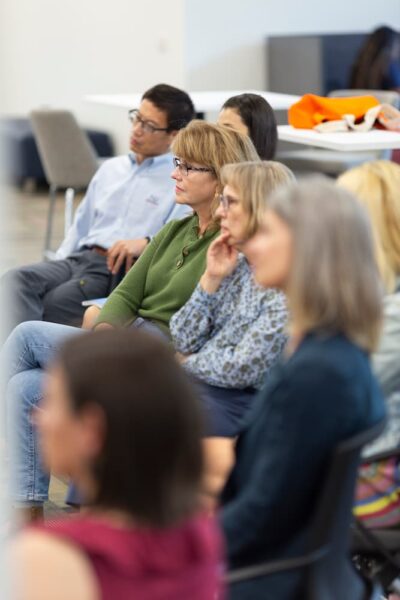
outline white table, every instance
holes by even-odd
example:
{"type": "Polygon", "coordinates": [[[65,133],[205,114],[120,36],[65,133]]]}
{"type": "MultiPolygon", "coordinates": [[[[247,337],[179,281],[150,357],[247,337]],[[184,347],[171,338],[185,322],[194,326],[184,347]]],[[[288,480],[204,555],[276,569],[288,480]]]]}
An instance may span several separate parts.
{"type": "Polygon", "coordinates": [[[283,141],[324,148],[339,151],[349,152],[394,149],[400,148],[400,133],[374,129],[368,132],[350,132],[322,133],[309,129],[298,129],[288,125],[283,125],[278,127],[278,138],[283,141]]]}
{"type": "MultiPolygon", "coordinates": [[[[233,96],[248,92],[258,94],[265,98],[274,110],[287,110],[291,105],[299,100],[299,96],[254,90],[234,90],[232,91],[212,91],[188,92],[195,106],[196,112],[202,112],[219,111],[224,102],[229,98],[233,96]]],[[[85,101],[109,106],[119,107],[127,109],[136,108],[140,105],[142,94],[138,93],[130,94],[92,95],[85,96],[85,101]]]]}

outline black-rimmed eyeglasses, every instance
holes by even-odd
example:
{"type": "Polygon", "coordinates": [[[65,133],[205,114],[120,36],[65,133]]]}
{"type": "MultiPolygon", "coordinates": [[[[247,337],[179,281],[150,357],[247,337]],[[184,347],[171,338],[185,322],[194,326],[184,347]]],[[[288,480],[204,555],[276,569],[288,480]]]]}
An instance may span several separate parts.
{"type": "Polygon", "coordinates": [[[142,118],[138,109],[133,109],[128,112],[128,117],[130,121],[133,125],[139,124],[144,132],[153,134],[153,133],[161,131],[161,132],[165,132],[169,131],[169,127],[163,128],[157,127],[153,125],[148,121],[142,118]]]}
{"type": "Polygon", "coordinates": [[[174,156],[173,161],[174,167],[178,169],[181,174],[185,176],[188,176],[191,171],[196,172],[213,172],[213,168],[203,167],[194,167],[184,162],[180,159],[174,156]]]}

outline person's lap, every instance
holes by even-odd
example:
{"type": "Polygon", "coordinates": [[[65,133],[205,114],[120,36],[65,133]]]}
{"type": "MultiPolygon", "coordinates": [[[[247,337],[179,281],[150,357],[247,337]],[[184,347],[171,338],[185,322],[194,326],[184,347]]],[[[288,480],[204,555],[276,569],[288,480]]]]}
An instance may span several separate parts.
{"type": "MultiPolygon", "coordinates": [[[[7,421],[9,431],[16,431],[13,443],[17,449],[14,455],[14,469],[18,491],[15,496],[21,501],[41,501],[47,497],[48,479],[41,466],[36,436],[30,417],[32,410],[40,404],[44,371],[54,358],[59,347],[68,337],[81,334],[82,329],[38,321],[23,323],[16,328],[7,341],[3,349],[3,362],[8,361],[6,369],[8,383],[7,396],[8,416],[7,421]],[[29,494],[24,490],[24,486],[30,489],[29,494]]],[[[195,385],[199,393],[205,412],[207,424],[206,436],[234,438],[238,434],[243,417],[250,405],[255,393],[253,389],[235,390],[219,388],[195,380],[195,385]]],[[[164,333],[153,324],[140,318],[134,327],[141,326],[153,334],[164,337],[164,333]]]]}
{"type": "Polygon", "coordinates": [[[10,326],[13,327],[21,322],[35,320],[43,320],[65,324],[80,325],[84,311],[81,301],[102,296],[108,293],[111,277],[106,264],[106,257],[89,250],[82,250],[65,259],[38,263],[10,270],[0,279],[0,290],[2,297],[7,299],[9,308],[10,326]]]}
{"type": "Polygon", "coordinates": [[[254,388],[239,389],[235,388],[224,388],[211,385],[194,378],[194,384],[199,396],[204,410],[206,425],[206,431],[205,435],[211,437],[227,437],[234,438],[240,433],[242,422],[244,417],[251,405],[256,393],[254,388]]]}
{"type": "Polygon", "coordinates": [[[111,277],[106,264],[106,257],[89,250],[84,250],[67,258],[71,268],[71,278],[47,291],[43,298],[43,320],[58,323],[77,326],[81,325],[85,308],[82,305],[82,301],[92,299],[107,294],[111,277]]]}
{"type": "Polygon", "coordinates": [[[72,269],[68,259],[59,261],[40,262],[7,271],[0,280],[0,289],[2,305],[7,307],[7,326],[9,332],[21,322],[33,320],[43,320],[43,307],[42,300],[47,292],[69,280],[72,275],[72,269]]]}
{"type": "MultiPolygon", "coordinates": [[[[30,321],[17,326],[7,340],[2,351],[2,359],[8,384],[6,393],[7,403],[7,428],[10,433],[10,468],[13,481],[13,496],[15,501],[29,503],[42,502],[47,498],[49,478],[41,463],[37,435],[31,419],[32,411],[40,405],[45,370],[54,359],[58,350],[64,341],[70,337],[84,333],[82,329],[59,324],[40,321],[30,321]]],[[[135,327],[144,328],[153,335],[166,339],[168,338],[157,326],[143,319],[138,319],[135,327]]]]}
{"type": "Polygon", "coordinates": [[[109,277],[107,273],[106,275],[89,273],[74,278],[58,286],[46,294],[43,299],[43,320],[49,322],[57,323],[76,326],[81,326],[85,310],[85,307],[81,305],[83,301],[93,299],[102,296],[107,293],[109,282],[109,277]]]}
{"type": "Polygon", "coordinates": [[[69,337],[82,333],[79,328],[53,323],[49,323],[41,321],[28,321],[17,326],[10,335],[3,346],[2,353],[2,359],[5,370],[6,379],[10,379],[14,375],[19,372],[35,368],[45,369],[54,356],[56,351],[64,340],[69,337]]]}
{"type": "Polygon", "coordinates": [[[195,379],[194,383],[200,399],[204,413],[205,427],[203,446],[205,469],[204,484],[209,508],[217,506],[219,497],[234,463],[234,447],[236,438],[241,431],[243,420],[257,392],[253,388],[239,389],[220,388],[195,379]]]}

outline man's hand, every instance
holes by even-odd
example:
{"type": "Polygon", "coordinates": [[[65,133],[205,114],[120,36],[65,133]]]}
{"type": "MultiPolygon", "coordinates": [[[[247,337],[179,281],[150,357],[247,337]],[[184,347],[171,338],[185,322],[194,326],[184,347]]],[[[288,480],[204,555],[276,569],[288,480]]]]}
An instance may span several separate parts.
{"type": "Polygon", "coordinates": [[[227,243],[230,233],[223,233],[210,244],[207,254],[206,270],[200,280],[200,284],[203,290],[209,293],[215,293],[218,289],[222,281],[233,272],[237,264],[238,257],[238,253],[237,249],[227,243]]]}
{"type": "Polygon", "coordinates": [[[135,260],[143,252],[149,241],[145,238],[144,239],[128,240],[121,240],[115,243],[107,252],[107,266],[113,275],[117,274],[125,261],[125,271],[128,272],[135,260]]]}

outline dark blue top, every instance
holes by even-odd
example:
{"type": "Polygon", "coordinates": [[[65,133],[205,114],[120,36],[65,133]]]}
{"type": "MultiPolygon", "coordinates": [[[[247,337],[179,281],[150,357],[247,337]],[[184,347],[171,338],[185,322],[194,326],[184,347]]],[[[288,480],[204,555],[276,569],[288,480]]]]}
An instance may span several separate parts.
{"type": "MultiPolygon", "coordinates": [[[[384,402],[370,367],[368,355],[342,335],[326,335],[313,333],[305,337],[294,354],[271,373],[264,389],[260,392],[237,444],[237,461],[223,492],[223,507],[221,520],[227,543],[227,554],[230,568],[253,564],[269,558],[277,559],[302,552],[309,519],[313,510],[313,504],[321,485],[328,458],[337,443],[378,422],[384,416],[384,402]]],[[[233,588],[232,598],[269,598],[269,591],[275,600],[289,598],[290,581],[294,576],[286,574],[270,578],[273,587],[265,589],[266,580],[256,580],[233,588]],[[234,595],[235,588],[241,589],[240,594],[234,595]]]]}

